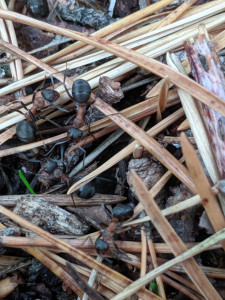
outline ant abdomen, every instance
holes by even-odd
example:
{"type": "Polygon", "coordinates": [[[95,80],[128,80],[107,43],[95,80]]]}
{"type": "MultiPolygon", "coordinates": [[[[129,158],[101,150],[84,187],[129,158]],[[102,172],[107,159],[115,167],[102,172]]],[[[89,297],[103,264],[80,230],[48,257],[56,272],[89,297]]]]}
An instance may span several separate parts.
{"type": "Polygon", "coordinates": [[[76,102],[81,103],[86,103],[89,99],[91,95],[91,88],[89,84],[86,80],[81,79],[74,81],[72,88],[72,95],[76,102]]]}
{"type": "Polygon", "coordinates": [[[30,121],[26,120],[23,120],[18,123],[16,127],[16,133],[19,140],[25,143],[29,143],[34,142],[36,138],[36,134],[35,129],[33,125],[30,121]]]}
{"type": "Polygon", "coordinates": [[[68,129],[68,133],[69,137],[75,140],[82,137],[83,133],[82,130],[78,129],[74,127],[72,127],[68,129]]]}
{"type": "Polygon", "coordinates": [[[96,193],[95,191],[95,187],[93,182],[90,182],[82,186],[75,192],[77,196],[84,199],[88,199],[92,198],[95,194],[96,193]]]}
{"type": "Polygon", "coordinates": [[[119,222],[122,222],[130,218],[133,214],[133,210],[130,205],[126,204],[123,204],[119,203],[113,208],[112,213],[112,217],[118,219],[119,222]]]}

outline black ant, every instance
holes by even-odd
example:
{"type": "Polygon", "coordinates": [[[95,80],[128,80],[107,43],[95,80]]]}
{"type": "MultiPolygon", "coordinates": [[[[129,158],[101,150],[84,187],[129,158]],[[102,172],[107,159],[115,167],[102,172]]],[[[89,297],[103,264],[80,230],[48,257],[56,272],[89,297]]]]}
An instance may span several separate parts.
{"type": "Polygon", "coordinates": [[[80,79],[79,80],[75,80],[72,86],[72,96],[69,92],[64,81],[64,86],[67,93],[70,98],[74,103],[75,101],[76,110],[77,114],[75,119],[74,120],[73,125],[75,128],[79,128],[85,124],[84,119],[84,118],[86,111],[87,103],[91,95],[91,88],[89,84],[86,80],[80,79]]]}
{"type": "MultiPolygon", "coordinates": [[[[101,234],[96,240],[95,243],[95,247],[98,254],[102,256],[102,252],[109,250],[109,246],[108,242],[112,240],[120,223],[130,218],[133,214],[133,210],[130,205],[124,204],[118,204],[113,208],[112,213],[112,220],[109,225],[101,234]]],[[[117,248],[116,244],[115,247],[117,248]]]]}
{"type": "Polygon", "coordinates": [[[23,107],[27,110],[27,113],[24,113],[18,110],[15,110],[25,116],[26,119],[19,122],[16,127],[16,132],[18,139],[26,143],[30,143],[36,140],[36,132],[38,129],[36,125],[35,126],[36,119],[36,115],[43,109],[45,105],[45,101],[40,97],[35,98],[36,92],[33,94],[32,101],[32,105],[31,109],[28,110],[25,104],[21,101],[19,101],[23,107]]]}

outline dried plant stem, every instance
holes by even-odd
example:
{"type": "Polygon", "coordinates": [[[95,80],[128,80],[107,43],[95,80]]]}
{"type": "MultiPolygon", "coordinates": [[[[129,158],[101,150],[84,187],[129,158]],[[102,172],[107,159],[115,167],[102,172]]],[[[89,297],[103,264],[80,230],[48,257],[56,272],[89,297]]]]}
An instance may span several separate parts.
{"type": "MultiPolygon", "coordinates": [[[[98,97],[94,103],[95,107],[106,115],[107,115],[117,124],[124,130],[128,133],[148,150],[152,154],[165,166],[176,176],[195,193],[196,190],[195,187],[189,178],[189,175],[185,167],[181,164],[167,151],[159,144],[152,138],[137,126],[133,123],[122,116],[117,114],[117,111],[113,108],[109,106],[103,101],[100,99],[98,97]]],[[[69,193],[73,192],[73,188],[71,187],[68,192],[69,193]]]]}
{"type": "MultiPolygon", "coordinates": [[[[111,280],[115,282],[120,286],[121,290],[131,283],[129,279],[117,272],[113,270],[101,263],[96,261],[91,257],[87,255],[83,252],[71,246],[62,240],[55,237],[51,234],[47,232],[35,225],[29,222],[0,205],[0,212],[12,219],[19,224],[24,227],[30,230],[49,241],[62,250],[79,260],[86,263],[88,266],[95,269],[100,273],[106,276],[111,280]]],[[[145,289],[143,289],[138,292],[138,295],[144,299],[149,299],[149,297],[159,300],[160,298],[154,294],[150,292],[145,289]]]]}
{"type": "MultiPolygon", "coordinates": [[[[136,51],[133,51],[122,46],[115,44],[111,42],[102,40],[95,37],[69,30],[60,28],[31,18],[25,17],[13,12],[8,11],[0,10],[0,17],[13,20],[27,25],[31,25],[54,33],[58,33],[74,39],[79,40],[86,43],[101,49],[109,52],[113,54],[131,62],[163,78],[167,75],[169,76],[171,81],[179,87],[183,89],[201,101],[214,109],[219,112],[223,115],[225,115],[225,103],[221,99],[198,84],[192,80],[176,72],[167,66],[151,58],[147,58],[147,57],[141,54],[136,51]]],[[[3,41],[0,41],[1,47],[6,49],[6,51],[13,51],[13,48],[3,41]]],[[[46,69],[42,66],[45,65],[39,60],[39,67],[46,69]]],[[[17,48],[16,55],[20,55],[17,48]]],[[[57,78],[58,75],[52,74],[57,78]]],[[[50,68],[48,66],[48,73],[50,68]]],[[[13,53],[15,54],[15,48],[13,53]]],[[[55,72],[50,71],[51,73],[55,72]]]]}
{"type": "MultiPolygon", "coordinates": [[[[82,293],[82,291],[73,279],[68,275],[66,271],[58,265],[52,260],[47,257],[46,256],[40,249],[28,247],[24,247],[26,248],[21,248],[30,254],[35,257],[41,262],[48,268],[57,276],[64,282],[65,282],[67,286],[71,288],[77,295],[81,295],[82,293]]],[[[5,226],[1,224],[1,228],[5,228],[5,226]]]]}
{"type": "MultiPolygon", "coordinates": [[[[93,286],[94,283],[98,274],[96,271],[97,270],[92,269],[91,273],[90,274],[89,281],[88,279],[88,284],[91,286],[93,286]]],[[[102,257],[98,255],[96,259],[97,261],[102,262],[103,260],[103,258],[102,257]]],[[[85,293],[83,296],[82,300],[88,300],[88,295],[85,293]]]]}
{"type": "Polygon", "coordinates": [[[140,277],[141,277],[146,274],[146,269],[147,253],[147,244],[146,233],[143,227],[141,229],[141,243],[142,247],[141,254],[141,264],[140,277]]]}
{"type": "Polygon", "coordinates": [[[47,256],[46,255],[46,250],[44,253],[43,251],[36,248],[24,248],[25,252],[26,251],[37,259],[42,263],[48,268],[65,283],[67,287],[71,288],[72,291],[79,296],[81,296],[83,295],[83,291],[82,290],[77,284],[74,280],[59,264],[55,263],[52,259],[47,256]]]}
{"type": "MultiPolygon", "coordinates": [[[[120,161],[122,159],[131,154],[132,154],[133,150],[134,147],[137,142],[138,141],[134,141],[119,152],[98,168],[77,182],[74,186],[74,190],[77,189],[84,184],[85,184],[92,180],[97,176],[120,161]]],[[[165,128],[166,128],[171,124],[177,120],[182,116],[183,116],[183,110],[181,109],[172,114],[168,117],[163,120],[156,125],[151,128],[147,133],[152,136],[156,135],[165,128]]]]}
{"type": "Polygon", "coordinates": [[[79,206],[92,206],[104,204],[106,205],[115,204],[119,202],[124,201],[126,198],[122,196],[105,194],[95,194],[90,200],[88,199],[84,199],[80,198],[76,195],[73,195],[73,200],[70,196],[62,194],[58,195],[58,194],[51,195],[53,194],[41,194],[35,195],[30,194],[28,195],[10,195],[0,196],[0,205],[6,206],[7,207],[11,207],[17,205],[17,203],[25,198],[30,200],[31,201],[39,198],[49,202],[52,204],[60,206],[73,206],[75,202],[76,207],[79,206]]]}
{"type": "Polygon", "coordinates": [[[170,85],[170,81],[168,76],[166,76],[164,77],[166,78],[162,79],[162,83],[159,94],[158,99],[157,113],[156,118],[157,122],[161,121],[162,119],[162,113],[166,108],[166,106],[168,95],[170,85]]]}
{"type": "MultiPolygon", "coordinates": [[[[185,285],[194,291],[198,293],[198,290],[194,284],[188,280],[174,272],[168,270],[168,271],[165,272],[165,274],[180,282],[184,285],[185,285]]],[[[199,296],[200,298],[200,295],[199,296]]]]}
{"type": "MultiPolygon", "coordinates": [[[[7,19],[6,23],[10,38],[12,44],[18,47],[17,37],[16,36],[14,26],[12,21],[8,21],[7,19]]],[[[15,61],[16,78],[17,80],[21,80],[23,77],[23,69],[21,59],[16,58],[15,61]]],[[[7,6],[5,2],[5,0],[0,0],[0,4],[3,9],[8,10],[7,6]]]]}
{"type": "Polygon", "coordinates": [[[162,275],[162,279],[163,279],[165,283],[173,287],[188,297],[193,300],[201,300],[199,299],[203,300],[203,297],[195,295],[197,293],[194,293],[194,292],[190,290],[182,284],[182,285],[176,281],[164,275],[162,275]]]}
{"type": "MultiPolygon", "coordinates": [[[[192,178],[195,183],[203,205],[205,209],[211,223],[213,227],[216,232],[224,228],[225,228],[225,218],[219,204],[213,191],[209,183],[206,175],[196,153],[195,152],[193,146],[189,142],[184,133],[181,133],[181,140],[182,150],[185,157],[186,163],[192,178]]],[[[223,240],[222,245],[225,251],[225,242],[223,240]]]]}
{"type": "MultiPolygon", "coordinates": [[[[183,243],[179,238],[176,233],[161,212],[154,200],[150,195],[147,189],[135,172],[131,170],[132,177],[132,181],[137,195],[139,199],[142,203],[145,210],[152,219],[154,225],[168,245],[170,245],[171,249],[176,257],[182,254],[188,250],[183,243]]],[[[198,288],[202,295],[207,299],[221,299],[221,298],[197,264],[192,257],[182,261],[183,266],[187,273],[198,288]]],[[[134,293],[134,285],[135,287],[135,293],[137,290],[137,280],[135,283],[128,287],[120,294],[113,298],[113,300],[123,299],[128,296],[134,293]]],[[[143,280],[142,284],[147,283],[143,280]]],[[[221,234],[225,229],[220,231],[221,234]]],[[[141,279],[138,280],[141,281],[141,279]]]]}
{"type": "MultiPolygon", "coordinates": [[[[179,94],[181,102],[188,120],[188,122],[192,130],[194,137],[202,158],[205,164],[211,178],[215,184],[219,179],[219,175],[214,156],[209,140],[207,132],[200,113],[197,106],[195,101],[191,95],[182,90],[178,88],[177,90],[179,94]]],[[[171,56],[167,53],[167,62],[171,67],[187,76],[185,71],[178,58],[173,54],[171,56]]]]}
{"type": "Polygon", "coordinates": [[[185,119],[179,126],[177,129],[177,131],[184,131],[189,129],[190,127],[188,119],[185,119]]]}
{"type": "MultiPolygon", "coordinates": [[[[44,247],[50,249],[50,250],[59,252],[59,250],[49,242],[43,238],[23,237],[16,237],[2,236],[0,239],[2,246],[7,247],[19,248],[30,247],[44,247]]],[[[99,234],[97,231],[96,237],[92,235],[92,242],[87,240],[86,236],[79,239],[70,238],[62,236],[59,237],[72,246],[94,255],[97,253],[94,244],[95,240],[99,234]]],[[[142,246],[140,242],[120,241],[115,241],[118,248],[126,252],[134,253],[139,254],[142,250],[142,246]]],[[[163,243],[154,243],[154,249],[156,253],[162,253],[164,254],[171,253],[171,249],[167,244],[163,243]]],[[[225,274],[222,276],[223,270],[214,268],[215,272],[211,274],[212,278],[214,276],[220,278],[225,278],[225,274]],[[219,272],[216,275],[216,270],[219,272]]],[[[221,248],[221,244],[217,244],[212,246],[207,250],[213,250],[221,248]]],[[[189,249],[195,246],[199,243],[186,243],[185,246],[189,249]]],[[[114,247],[113,242],[109,242],[109,246],[113,248],[114,247]]]]}
{"type": "MultiPolygon", "coordinates": [[[[124,27],[152,14],[156,11],[164,7],[173,2],[173,0],[163,0],[146,8],[138,11],[120,20],[101,29],[92,35],[98,38],[101,38],[110,34],[124,27]]],[[[43,60],[44,63],[50,62],[64,56],[65,54],[79,49],[85,46],[86,46],[86,44],[82,42],[78,42],[70,46],[65,50],[59,52],[44,59],[43,60]]],[[[33,68],[32,71],[34,70],[33,68]]]]}
{"type": "MultiPolygon", "coordinates": [[[[182,211],[189,208],[199,204],[201,203],[201,199],[199,195],[195,195],[195,196],[169,207],[161,211],[164,216],[165,216],[182,211]]],[[[142,223],[151,220],[149,216],[148,216],[132,221],[125,222],[122,226],[123,227],[130,226],[134,226],[142,223]]],[[[136,214],[140,213],[143,208],[139,203],[135,209],[135,214],[136,214]]],[[[214,187],[212,188],[215,194],[217,194],[219,193],[216,187],[214,187]]]]}
{"type": "Polygon", "coordinates": [[[166,25],[171,23],[178,18],[187,10],[199,0],[188,0],[185,2],[176,9],[174,10],[164,19],[157,25],[152,29],[154,30],[156,28],[160,28],[166,26],[166,25]]]}
{"type": "MultiPolygon", "coordinates": [[[[208,34],[203,24],[199,28],[200,33],[199,34],[194,41],[185,43],[185,48],[189,60],[191,65],[193,75],[196,81],[223,99],[225,104],[225,79],[220,61],[216,53],[215,48],[213,48],[209,38],[208,34]]],[[[225,118],[210,108],[206,105],[201,105],[204,113],[204,119],[210,134],[211,147],[212,147],[216,158],[216,162],[219,170],[220,178],[223,179],[225,178],[225,158],[224,154],[225,150],[225,139],[224,134],[225,118]]]]}
{"type": "MultiPolygon", "coordinates": [[[[151,238],[148,238],[147,241],[150,254],[151,258],[154,268],[158,267],[158,264],[155,250],[153,242],[151,238]]],[[[160,295],[162,299],[166,299],[166,296],[164,287],[162,278],[160,275],[156,277],[156,281],[158,286],[159,294],[160,295]]]]}

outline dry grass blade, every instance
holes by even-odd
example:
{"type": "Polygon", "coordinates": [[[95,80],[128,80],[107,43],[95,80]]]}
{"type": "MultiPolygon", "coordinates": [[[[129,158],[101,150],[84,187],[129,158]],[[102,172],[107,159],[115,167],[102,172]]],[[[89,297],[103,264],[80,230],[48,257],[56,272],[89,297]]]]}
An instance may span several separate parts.
{"type": "MultiPolygon", "coordinates": [[[[94,103],[95,107],[106,115],[107,115],[117,124],[135,139],[141,144],[152,154],[164,165],[176,176],[195,193],[196,192],[195,187],[190,180],[189,175],[185,167],[178,161],[166,150],[158,143],[132,122],[128,120],[121,115],[118,115],[118,112],[100,99],[98,97],[94,103]]],[[[72,193],[77,187],[77,182],[68,190],[68,194],[72,193]]]]}
{"type": "Polygon", "coordinates": [[[141,228],[141,243],[142,247],[141,256],[141,264],[140,277],[141,277],[146,274],[146,270],[147,254],[147,244],[146,233],[144,228],[145,227],[141,228]]]}
{"type": "MultiPolygon", "coordinates": [[[[132,154],[135,145],[136,145],[137,141],[134,141],[126,147],[111,158],[105,163],[94,171],[84,177],[80,180],[73,186],[73,190],[75,190],[81,187],[82,185],[87,183],[103,172],[117,163],[122,159],[131,154],[132,154]]],[[[160,131],[164,130],[168,126],[177,120],[182,116],[183,116],[183,111],[184,110],[180,109],[179,110],[175,112],[154,126],[148,131],[146,132],[150,135],[153,136],[157,135],[160,131]]]]}
{"type": "MultiPolygon", "coordinates": [[[[186,163],[192,178],[195,183],[203,205],[205,209],[211,223],[213,227],[216,232],[224,228],[225,228],[225,219],[222,211],[214,193],[204,172],[203,168],[193,147],[189,142],[187,138],[184,133],[181,133],[181,140],[182,150],[185,157],[186,163]]],[[[225,240],[222,244],[225,251],[225,240]]]]}
{"type": "MultiPolygon", "coordinates": [[[[150,272],[145,275],[141,278],[137,280],[131,285],[126,289],[125,289],[123,293],[118,294],[116,297],[112,298],[112,300],[119,300],[124,299],[128,296],[133,294],[142,287],[149,283],[153,279],[160,274],[164,273],[166,270],[171,269],[177,272],[181,271],[181,266],[175,266],[176,264],[196,255],[207,249],[211,246],[225,239],[225,229],[222,229],[222,230],[210,237],[205,240],[184,253],[171,260],[167,262],[150,272]]],[[[210,276],[210,272],[205,271],[213,268],[208,268],[200,266],[202,267],[200,268],[206,272],[208,276],[210,276]]],[[[221,274],[220,269],[217,269],[218,273],[220,273],[220,278],[224,278],[224,269],[221,274]]],[[[214,299],[213,297],[211,300],[214,299]]]]}
{"type": "MultiPolygon", "coordinates": [[[[59,250],[49,242],[43,238],[19,237],[2,236],[0,240],[2,246],[7,247],[19,248],[30,247],[45,247],[52,250],[59,252],[64,252],[59,250]]],[[[76,247],[92,255],[97,255],[94,244],[95,239],[99,236],[99,232],[96,232],[94,237],[93,233],[92,236],[93,242],[87,240],[87,237],[82,237],[82,239],[76,239],[72,238],[68,239],[67,237],[62,236],[61,238],[69,244],[74,247],[76,247]]],[[[114,242],[118,247],[118,248],[126,252],[135,253],[140,253],[142,249],[141,242],[121,241],[108,242],[110,247],[115,248],[114,242]]],[[[171,253],[171,249],[164,243],[154,243],[154,249],[156,253],[162,253],[164,254],[171,253]]],[[[225,278],[225,272],[222,276],[222,269],[218,269],[214,268],[214,270],[218,270],[217,274],[215,272],[211,274],[212,277],[225,278]]],[[[213,250],[217,249],[222,248],[221,244],[217,244],[208,248],[208,250],[213,250]]],[[[186,243],[185,246],[189,249],[196,245],[196,243],[186,243]]]]}
{"type": "MultiPolygon", "coordinates": [[[[194,206],[199,204],[201,203],[201,199],[199,195],[196,195],[192,197],[181,202],[171,206],[161,211],[161,213],[165,216],[179,212],[194,206]]],[[[134,226],[142,223],[148,221],[149,221],[152,219],[148,216],[132,221],[125,222],[122,226],[123,227],[130,226],[134,226]]],[[[139,212],[140,213],[142,209],[143,209],[141,205],[137,205],[135,212],[135,214],[139,212]]],[[[219,194],[219,192],[216,186],[212,188],[215,194],[219,194]]]]}
{"type": "MultiPolygon", "coordinates": [[[[0,212],[12,219],[19,224],[24,227],[30,230],[47,240],[60,249],[69,254],[75,258],[83,262],[88,266],[95,269],[100,273],[104,275],[109,279],[117,283],[118,287],[122,290],[129,284],[131,283],[131,280],[127,278],[119,273],[113,270],[89,256],[85,253],[73,247],[67,243],[60,239],[59,239],[35,225],[29,222],[0,205],[0,212]]],[[[157,300],[161,299],[157,296],[145,289],[143,289],[138,292],[139,296],[146,300],[150,298],[157,300]]]]}
{"type": "MultiPolygon", "coordinates": [[[[185,43],[185,48],[192,71],[193,76],[197,82],[220,97],[225,101],[225,80],[224,73],[222,70],[222,65],[218,56],[215,49],[210,41],[208,33],[204,25],[199,25],[199,35],[193,40],[189,41],[185,43]]],[[[219,170],[220,178],[225,178],[225,158],[224,154],[225,150],[224,133],[224,118],[217,112],[206,105],[202,104],[203,116],[206,126],[210,135],[211,146],[215,155],[217,165],[219,170]]]]}
{"type": "MultiPolygon", "coordinates": [[[[207,90],[192,80],[176,72],[167,66],[155,60],[137,52],[126,48],[108,41],[102,40],[88,35],[65,29],[41,22],[32,18],[26,17],[17,13],[0,10],[0,17],[5,19],[9,19],[20,23],[32,26],[51,32],[66,36],[83,42],[106,51],[131,62],[142,68],[147,70],[163,78],[168,75],[171,81],[179,87],[183,89],[201,101],[217,111],[223,115],[225,115],[225,104],[222,99],[207,90]]],[[[1,48],[5,48],[5,44],[1,42],[1,48]]],[[[43,68],[42,67],[42,63],[41,61],[39,67],[43,68]]],[[[10,51],[8,47],[6,47],[6,51],[10,51]]],[[[58,77],[53,74],[56,78],[58,77]]]]}
{"type": "Polygon", "coordinates": [[[162,275],[164,282],[173,287],[188,297],[193,300],[203,300],[203,297],[202,297],[196,293],[192,291],[186,287],[182,284],[181,284],[174,280],[168,277],[169,276],[162,275]]]}
{"type": "Polygon", "coordinates": [[[187,1],[182,4],[183,5],[178,6],[178,8],[174,10],[163,20],[156,26],[151,30],[154,30],[156,28],[160,28],[166,26],[166,25],[171,23],[178,18],[187,10],[199,0],[187,0],[187,1]]]}
{"type": "Polygon", "coordinates": [[[170,81],[168,76],[164,76],[166,77],[162,80],[162,84],[160,90],[158,99],[157,114],[156,118],[157,122],[161,121],[162,120],[162,116],[161,113],[165,110],[167,101],[168,94],[170,85],[170,81]]]}
{"type": "Polygon", "coordinates": [[[184,131],[189,129],[190,127],[188,120],[189,119],[186,119],[178,126],[177,131],[184,131]]]}
{"type": "MultiPolygon", "coordinates": [[[[214,156],[209,140],[207,132],[200,113],[197,106],[195,101],[191,95],[180,89],[178,89],[178,93],[183,107],[189,123],[196,141],[200,153],[212,180],[215,184],[219,179],[219,175],[214,156]]],[[[167,63],[174,69],[181,72],[185,75],[187,75],[182,65],[177,57],[173,53],[171,56],[167,53],[167,63]]]]}
{"type": "Polygon", "coordinates": [[[13,291],[22,281],[18,279],[16,275],[13,275],[15,276],[5,278],[1,280],[0,281],[0,299],[3,299],[13,291]]]}
{"type": "MultiPolygon", "coordinates": [[[[153,242],[151,238],[149,237],[147,241],[151,258],[154,268],[158,267],[157,257],[156,254],[153,242]]],[[[163,281],[161,276],[157,276],[156,278],[156,282],[158,286],[159,294],[163,299],[166,299],[165,289],[164,288],[163,281]]]]}
{"type": "MultiPolygon", "coordinates": [[[[103,113],[108,116],[125,131],[129,134],[141,144],[153,155],[165,166],[176,176],[195,193],[196,191],[195,187],[190,180],[189,175],[185,167],[157,142],[132,122],[121,115],[118,115],[118,112],[113,108],[108,105],[100,99],[98,97],[94,103],[94,106],[103,113]]],[[[71,193],[71,189],[67,192],[71,193]]]]}
{"type": "Polygon", "coordinates": [[[67,287],[71,288],[72,291],[76,294],[81,297],[83,293],[82,289],[79,286],[76,282],[62,267],[47,256],[46,255],[46,251],[44,252],[42,252],[42,250],[35,248],[24,248],[24,250],[31,254],[33,256],[41,262],[48,268],[65,283],[67,287]]]}
{"type": "MultiPolygon", "coordinates": [[[[163,0],[153,4],[146,8],[138,11],[116,22],[105,27],[94,33],[93,32],[93,36],[100,38],[101,38],[110,34],[116,31],[125,26],[127,26],[132,23],[132,24],[140,19],[148,16],[152,14],[156,11],[168,5],[174,1],[175,0],[163,0]]],[[[65,56],[66,53],[70,53],[83,47],[86,46],[86,43],[80,42],[76,42],[75,44],[71,45],[65,49],[54,54],[49,57],[43,59],[43,62],[47,63],[62,57],[65,56]]],[[[29,72],[30,72],[36,69],[36,68],[32,66],[29,70],[29,72]]]]}
{"type": "MultiPolygon", "coordinates": [[[[152,219],[154,225],[162,237],[171,248],[174,255],[177,256],[181,254],[187,250],[187,249],[174,230],[166,219],[162,214],[159,208],[149,193],[149,192],[138,176],[132,169],[131,171],[132,181],[136,193],[144,208],[146,212],[152,219]]],[[[183,266],[187,273],[198,288],[202,295],[207,299],[221,299],[221,298],[197,264],[193,258],[191,258],[182,262],[183,266]]]]}

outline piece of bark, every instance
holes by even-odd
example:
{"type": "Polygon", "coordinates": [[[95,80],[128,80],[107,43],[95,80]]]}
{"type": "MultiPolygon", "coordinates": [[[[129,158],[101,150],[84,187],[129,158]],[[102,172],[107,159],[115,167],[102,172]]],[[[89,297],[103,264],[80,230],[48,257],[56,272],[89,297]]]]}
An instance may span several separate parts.
{"type": "Polygon", "coordinates": [[[81,207],[83,208],[77,207],[71,207],[71,206],[67,208],[69,211],[73,212],[81,218],[83,219],[89,224],[95,228],[99,230],[101,230],[108,226],[111,220],[105,209],[101,206],[87,207],[81,207]]]}
{"type": "Polygon", "coordinates": [[[2,205],[8,207],[16,206],[17,202],[18,202],[24,199],[27,199],[27,201],[32,201],[36,199],[40,199],[42,201],[47,201],[51,203],[52,205],[65,206],[73,206],[75,205],[76,207],[83,206],[98,206],[102,204],[107,205],[111,205],[125,200],[126,198],[122,196],[116,195],[104,194],[100,194],[96,193],[91,199],[85,199],[79,198],[75,193],[73,196],[73,200],[70,195],[60,194],[38,194],[31,195],[33,194],[19,195],[6,195],[0,196],[0,205],[2,205]]]}
{"type": "Polygon", "coordinates": [[[89,227],[85,222],[81,222],[76,216],[57,206],[53,205],[46,201],[43,201],[43,199],[34,199],[31,201],[25,198],[25,199],[19,202],[14,209],[13,212],[31,222],[36,225],[41,227],[46,230],[52,233],[59,234],[84,235],[88,231],[89,227]]]}
{"type": "Polygon", "coordinates": [[[130,171],[131,169],[135,171],[141,178],[148,189],[152,188],[155,184],[161,177],[163,174],[163,170],[164,170],[163,166],[154,159],[152,157],[152,159],[148,157],[142,157],[144,158],[130,160],[128,167],[127,181],[130,186],[133,187],[132,180],[130,176],[130,171]]]}
{"type": "MultiPolygon", "coordinates": [[[[203,25],[200,28],[200,34],[196,37],[194,41],[190,41],[185,43],[185,48],[192,70],[192,74],[197,82],[221,98],[225,101],[225,78],[223,73],[221,64],[216,52],[215,48],[212,42],[211,43],[203,25]]],[[[225,179],[225,117],[220,114],[214,110],[202,103],[202,108],[204,113],[205,121],[208,129],[212,147],[215,154],[217,164],[221,179],[225,179]]]]}
{"type": "MultiPolygon", "coordinates": [[[[196,208],[195,206],[190,208],[179,213],[173,214],[172,215],[168,217],[168,220],[178,235],[182,240],[184,242],[194,242],[195,240],[195,235],[196,231],[195,226],[195,222],[196,208]]],[[[190,191],[182,184],[178,185],[180,186],[171,187],[170,190],[172,194],[166,201],[166,207],[171,207],[169,206],[175,205],[191,197],[192,195],[190,191]]]]}
{"type": "Polygon", "coordinates": [[[88,9],[83,7],[79,7],[75,6],[74,9],[69,9],[65,6],[61,6],[61,10],[60,11],[62,19],[66,20],[67,21],[72,21],[81,24],[81,25],[93,28],[96,30],[98,30],[116,21],[116,20],[111,17],[106,13],[98,12],[93,9],[88,9]]]}

